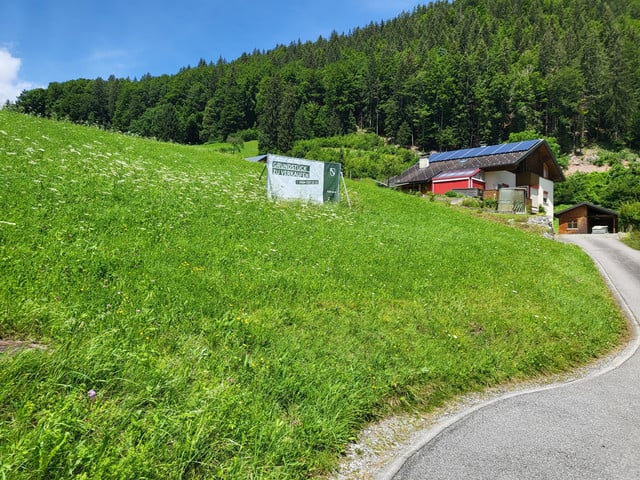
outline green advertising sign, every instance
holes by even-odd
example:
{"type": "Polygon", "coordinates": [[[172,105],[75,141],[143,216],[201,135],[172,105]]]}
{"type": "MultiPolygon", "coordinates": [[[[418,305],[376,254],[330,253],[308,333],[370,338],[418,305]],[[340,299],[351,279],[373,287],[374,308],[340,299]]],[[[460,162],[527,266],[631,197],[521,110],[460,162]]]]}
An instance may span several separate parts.
{"type": "Polygon", "coordinates": [[[340,196],[340,189],[341,167],[341,163],[324,163],[324,173],[323,196],[323,200],[325,201],[339,202],[340,196]]]}

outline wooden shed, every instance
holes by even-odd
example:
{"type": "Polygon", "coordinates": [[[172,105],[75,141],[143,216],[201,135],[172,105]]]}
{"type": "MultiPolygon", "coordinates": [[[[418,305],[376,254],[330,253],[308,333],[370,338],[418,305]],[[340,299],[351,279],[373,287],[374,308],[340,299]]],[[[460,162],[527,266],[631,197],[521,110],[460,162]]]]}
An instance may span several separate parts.
{"type": "Polygon", "coordinates": [[[559,220],[558,234],[588,234],[596,232],[601,233],[605,232],[612,233],[617,233],[617,224],[618,214],[614,211],[587,202],[583,202],[554,214],[559,220]]]}

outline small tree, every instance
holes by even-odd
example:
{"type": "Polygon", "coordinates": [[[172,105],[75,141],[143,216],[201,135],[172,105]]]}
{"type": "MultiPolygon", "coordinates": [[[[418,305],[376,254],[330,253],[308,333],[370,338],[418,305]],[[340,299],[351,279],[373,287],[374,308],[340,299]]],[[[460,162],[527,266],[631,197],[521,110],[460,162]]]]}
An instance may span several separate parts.
{"type": "Polygon", "coordinates": [[[241,136],[237,134],[232,134],[227,137],[226,142],[230,144],[235,152],[239,153],[241,152],[243,147],[244,147],[244,142],[241,136]]]}

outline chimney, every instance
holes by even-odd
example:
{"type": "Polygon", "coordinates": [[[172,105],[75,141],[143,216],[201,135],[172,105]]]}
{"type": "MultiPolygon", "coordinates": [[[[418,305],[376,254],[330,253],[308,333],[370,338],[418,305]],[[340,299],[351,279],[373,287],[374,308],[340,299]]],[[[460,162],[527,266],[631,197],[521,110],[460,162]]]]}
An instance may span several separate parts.
{"type": "Polygon", "coordinates": [[[419,167],[420,169],[427,168],[429,165],[429,157],[425,155],[426,156],[421,156],[419,160],[419,167]]]}

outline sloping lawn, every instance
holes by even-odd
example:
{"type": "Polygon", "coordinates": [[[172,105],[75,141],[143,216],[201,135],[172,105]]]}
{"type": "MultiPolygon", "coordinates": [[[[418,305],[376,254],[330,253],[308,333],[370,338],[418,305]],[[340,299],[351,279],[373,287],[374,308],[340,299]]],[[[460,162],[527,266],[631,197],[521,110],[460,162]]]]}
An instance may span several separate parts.
{"type": "Polygon", "coordinates": [[[151,141],[0,111],[0,340],[37,342],[40,347],[0,353],[0,478],[22,479],[45,478],[250,478],[271,479],[306,478],[332,469],[344,448],[366,422],[398,409],[429,409],[456,394],[503,382],[571,368],[607,351],[625,335],[626,325],[589,257],[571,247],[471,216],[445,206],[380,188],[367,181],[347,183],[353,206],[267,202],[262,166],[243,161],[239,155],[151,141]]]}

